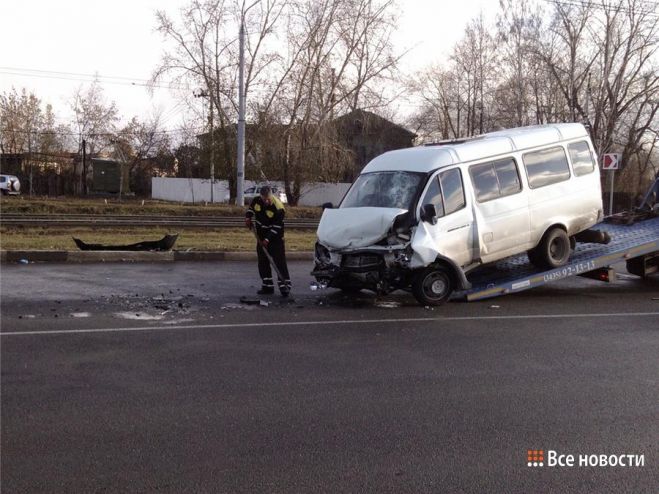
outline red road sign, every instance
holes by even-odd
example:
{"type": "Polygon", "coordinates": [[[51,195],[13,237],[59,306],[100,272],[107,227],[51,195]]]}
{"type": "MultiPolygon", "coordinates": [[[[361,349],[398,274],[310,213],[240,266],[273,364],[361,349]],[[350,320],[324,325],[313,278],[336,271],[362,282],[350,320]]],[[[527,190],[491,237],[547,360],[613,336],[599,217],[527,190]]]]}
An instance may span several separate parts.
{"type": "Polygon", "coordinates": [[[609,153],[607,154],[603,154],[602,167],[603,170],[615,170],[619,169],[619,161],[620,155],[616,153],[609,153]]]}

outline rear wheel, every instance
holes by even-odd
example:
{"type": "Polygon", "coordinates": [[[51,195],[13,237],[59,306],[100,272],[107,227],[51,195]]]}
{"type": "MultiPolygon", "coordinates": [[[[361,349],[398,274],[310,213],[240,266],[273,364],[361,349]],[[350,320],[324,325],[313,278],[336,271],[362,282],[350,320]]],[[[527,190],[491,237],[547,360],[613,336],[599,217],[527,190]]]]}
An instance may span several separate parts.
{"type": "Polygon", "coordinates": [[[548,269],[553,269],[565,265],[569,258],[571,251],[571,244],[570,239],[565,231],[560,228],[553,228],[544,235],[539,245],[527,253],[530,261],[537,267],[548,269]]]}
{"type": "Polygon", "coordinates": [[[438,266],[429,266],[414,277],[412,284],[412,291],[414,296],[419,303],[423,305],[436,306],[440,305],[447,301],[453,291],[453,281],[451,275],[444,267],[438,266]]]}

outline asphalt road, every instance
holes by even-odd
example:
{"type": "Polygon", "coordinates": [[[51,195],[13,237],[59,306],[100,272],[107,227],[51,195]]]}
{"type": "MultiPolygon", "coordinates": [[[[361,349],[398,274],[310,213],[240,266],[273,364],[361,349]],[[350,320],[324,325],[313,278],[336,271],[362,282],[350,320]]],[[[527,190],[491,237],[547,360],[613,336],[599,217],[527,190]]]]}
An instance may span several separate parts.
{"type": "Polygon", "coordinates": [[[257,287],[256,268],[248,263],[172,263],[164,264],[47,265],[4,265],[1,274],[1,492],[599,492],[657,492],[659,473],[659,279],[643,282],[626,275],[615,285],[577,278],[560,281],[528,292],[474,303],[453,302],[434,310],[418,307],[409,295],[346,297],[332,290],[309,291],[309,263],[292,263],[294,300],[269,297],[270,306],[239,304],[239,296],[252,294],[257,287]],[[644,455],[643,467],[551,467],[546,464],[549,449],[564,454],[644,455]],[[544,467],[527,467],[528,449],[545,450],[544,467]]]}

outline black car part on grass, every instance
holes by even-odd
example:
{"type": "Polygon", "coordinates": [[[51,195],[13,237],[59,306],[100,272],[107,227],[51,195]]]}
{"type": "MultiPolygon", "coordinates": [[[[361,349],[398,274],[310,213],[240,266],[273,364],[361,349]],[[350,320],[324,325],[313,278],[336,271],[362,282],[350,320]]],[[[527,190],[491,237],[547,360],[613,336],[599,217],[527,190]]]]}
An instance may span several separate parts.
{"type": "Polygon", "coordinates": [[[178,237],[178,234],[171,235],[167,234],[162,239],[155,241],[144,241],[132,244],[124,245],[114,245],[92,244],[88,244],[77,238],[72,238],[80,250],[107,251],[168,251],[172,249],[178,237]]]}

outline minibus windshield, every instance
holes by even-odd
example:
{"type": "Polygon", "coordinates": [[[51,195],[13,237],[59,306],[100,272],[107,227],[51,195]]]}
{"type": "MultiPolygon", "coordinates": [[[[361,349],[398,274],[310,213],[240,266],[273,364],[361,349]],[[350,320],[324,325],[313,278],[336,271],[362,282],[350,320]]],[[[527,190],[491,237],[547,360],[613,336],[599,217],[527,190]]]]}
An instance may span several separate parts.
{"type": "Polygon", "coordinates": [[[340,208],[371,207],[394,208],[412,210],[415,196],[421,185],[424,175],[420,173],[397,171],[367,173],[360,175],[352,186],[341,204],[340,208]]]}

